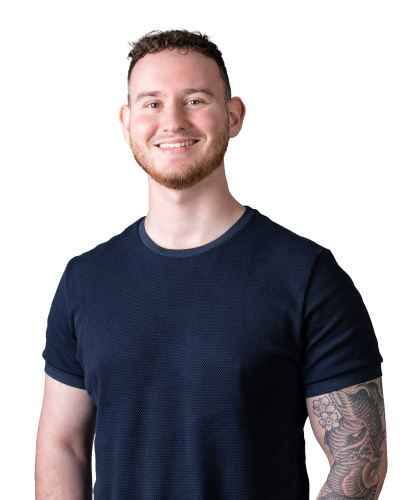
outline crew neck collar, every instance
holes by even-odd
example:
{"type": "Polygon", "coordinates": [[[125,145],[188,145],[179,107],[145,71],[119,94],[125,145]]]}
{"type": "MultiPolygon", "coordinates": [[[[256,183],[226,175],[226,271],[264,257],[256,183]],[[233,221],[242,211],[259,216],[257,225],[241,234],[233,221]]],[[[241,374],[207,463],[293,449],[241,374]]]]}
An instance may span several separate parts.
{"type": "Polygon", "coordinates": [[[145,246],[152,251],[163,256],[174,257],[187,257],[197,255],[213,248],[229,239],[239,231],[248,222],[256,210],[246,205],[245,206],[246,210],[238,220],[223,234],[214,240],[204,245],[198,247],[186,249],[166,249],[154,243],[147,234],[145,230],[144,223],[145,216],[141,218],[139,224],[139,236],[145,246]]]}

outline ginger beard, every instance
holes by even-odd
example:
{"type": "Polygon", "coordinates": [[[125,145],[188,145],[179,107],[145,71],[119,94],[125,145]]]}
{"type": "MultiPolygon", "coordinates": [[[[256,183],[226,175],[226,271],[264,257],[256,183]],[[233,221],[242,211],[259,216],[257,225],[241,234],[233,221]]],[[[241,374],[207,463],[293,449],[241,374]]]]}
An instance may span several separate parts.
{"type": "MultiPolygon", "coordinates": [[[[130,136],[130,146],[133,154],[136,161],[149,176],[158,183],[168,188],[178,190],[189,188],[210,175],[222,164],[229,142],[229,120],[227,120],[222,129],[211,142],[206,152],[200,157],[196,159],[187,166],[184,171],[177,174],[172,173],[168,173],[168,169],[163,170],[157,169],[154,161],[146,154],[144,149],[130,136]]],[[[173,161],[174,157],[168,157],[173,161]]]]}

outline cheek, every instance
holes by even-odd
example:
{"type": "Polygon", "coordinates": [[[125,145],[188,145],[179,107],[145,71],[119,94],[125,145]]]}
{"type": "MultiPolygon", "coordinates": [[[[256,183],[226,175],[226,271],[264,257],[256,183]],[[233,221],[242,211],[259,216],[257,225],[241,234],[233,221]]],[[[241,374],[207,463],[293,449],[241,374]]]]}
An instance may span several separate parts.
{"type": "Polygon", "coordinates": [[[130,127],[130,132],[131,136],[137,140],[147,141],[151,139],[155,134],[157,130],[157,125],[155,121],[152,117],[146,116],[142,116],[140,117],[135,117],[131,120],[130,127]]]}
{"type": "Polygon", "coordinates": [[[198,123],[200,129],[204,131],[208,135],[214,136],[218,134],[221,130],[222,125],[227,121],[228,117],[220,112],[214,110],[210,110],[210,112],[201,116],[201,117],[198,123]]]}

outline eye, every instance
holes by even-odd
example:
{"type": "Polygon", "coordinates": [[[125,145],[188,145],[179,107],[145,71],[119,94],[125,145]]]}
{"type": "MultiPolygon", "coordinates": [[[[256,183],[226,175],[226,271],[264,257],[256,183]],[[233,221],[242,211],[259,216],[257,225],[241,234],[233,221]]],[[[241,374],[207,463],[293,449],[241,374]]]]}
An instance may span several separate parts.
{"type": "MultiPolygon", "coordinates": [[[[151,107],[149,108],[154,109],[156,108],[152,105],[155,104],[153,105],[158,105],[161,103],[155,102],[151,102],[148,104],[146,104],[146,108],[151,107]]],[[[198,99],[192,99],[187,103],[193,102],[198,103],[200,103],[203,102],[198,99]]]]}
{"type": "Polygon", "coordinates": [[[345,441],[346,446],[349,446],[359,442],[365,437],[367,430],[365,427],[356,432],[346,436],[345,441]]]}
{"type": "Polygon", "coordinates": [[[154,108],[160,105],[158,104],[160,103],[153,103],[155,102],[148,104],[146,107],[154,108]]]}

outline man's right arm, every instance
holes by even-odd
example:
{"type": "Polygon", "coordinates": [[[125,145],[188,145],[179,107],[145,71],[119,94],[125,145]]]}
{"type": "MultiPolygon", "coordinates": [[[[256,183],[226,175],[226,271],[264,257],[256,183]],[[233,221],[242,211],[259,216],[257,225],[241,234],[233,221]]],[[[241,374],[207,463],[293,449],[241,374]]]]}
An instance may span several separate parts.
{"type": "Polygon", "coordinates": [[[51,500],[61,498],[65,500],[92,500],[92,479],[91,460],[96,418],[96,408],[86,390],[73,387],[57,381],[45,373],[44,395],[37,436],[35,468],[35,500],[51,500]]]}

